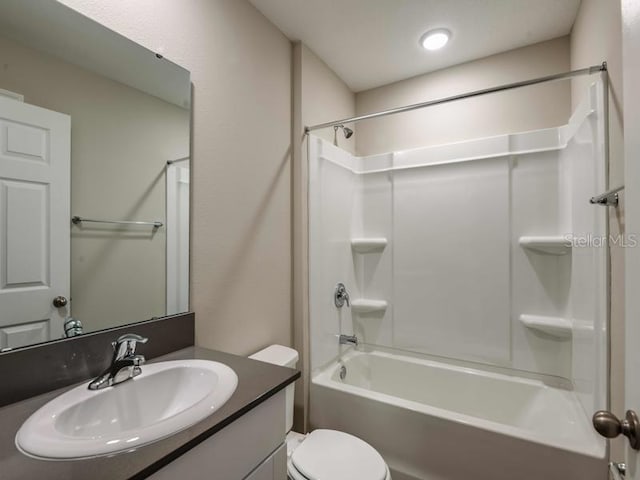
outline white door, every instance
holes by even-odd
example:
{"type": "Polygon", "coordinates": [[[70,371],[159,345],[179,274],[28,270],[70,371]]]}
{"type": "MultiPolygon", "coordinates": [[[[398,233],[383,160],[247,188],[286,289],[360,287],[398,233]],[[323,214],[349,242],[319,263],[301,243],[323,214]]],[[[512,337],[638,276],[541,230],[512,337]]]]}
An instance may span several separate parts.
{"type": "Polygon", "coordinates": [[[190,171],[189,158],[171,163],[167,166],[166,178],[167,184],[166,206],[167,218],[167,237],[166,310],[167,316],[188,311],[189,291],[189,184],[190,171]]]}
{"type": "MultiPolygon", "coordinates": [[[[626,232],[627,236],[633,235],[640,240],[640,2],[636,0],[622,0],[624,113],[625,163],[625,180],[626,232]]],[[[626,287],[625,358],[625,407],[640,413],[640,245],[625,250],[626,287]]],[[[627,479],[640,480],[640,453],[628,447],[626,453],[627,479]]]]}
{"type": "Polygon", "coordinates": [[[55,296],[70,297],[70,116],[6,98],[0,98],[0,349],[12,348],[63,337],[63,322],[69,307],[56,308],[53,304],[55,296]]]}

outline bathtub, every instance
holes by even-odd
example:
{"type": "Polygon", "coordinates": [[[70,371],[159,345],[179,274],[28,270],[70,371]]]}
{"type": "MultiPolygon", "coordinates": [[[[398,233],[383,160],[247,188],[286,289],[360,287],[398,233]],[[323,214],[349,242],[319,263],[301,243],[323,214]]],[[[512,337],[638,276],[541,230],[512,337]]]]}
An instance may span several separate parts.
{"type": "Polygon", "coordinates": [[[351,350],[338,360],[313,374],[311,386],[310,420],[312,428],[332,428],[353,434],[372,444],[383,456],[391,469],[393,480],[566,480],[602,480],[607,478],[607,443],[595,433],[575,394],[563,382],[519,377],[501,372],[450,364],[391,352],[374,350],[360,351],[351,350]]]}

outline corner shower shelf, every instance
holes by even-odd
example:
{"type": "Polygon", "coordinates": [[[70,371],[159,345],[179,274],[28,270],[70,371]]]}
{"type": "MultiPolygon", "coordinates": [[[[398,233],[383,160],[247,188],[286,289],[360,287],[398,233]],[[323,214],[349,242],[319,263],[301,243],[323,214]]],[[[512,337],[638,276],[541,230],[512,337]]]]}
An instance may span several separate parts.
{"type": "Polygon", "coordinates": [[[519,238],[519,243],[521,247],[541,253],[551,255],[556,255],[558,256],[568,254],[571,250],[571,244],[564,236],[523,236],[519,238]]]}
{"type": "Polygon", "coordinates": [[[356,299],[351,302],[351,308],[354,313],[366,313],[381,312],[385,311],[388,305],[386,301],[382,300],[362,299],[356,299]]]}
{"type": "Polygon", "coordinates": [[[380,251],[384,250],[388,242],[386,238],[382,237],[375,237],[370,238],[351,238],[351,246],[353,251],[359,253],[366,253],[380,251]]]}
{"type": "Polygon", "coordinates": [[[562,339],[567,339],[572,337],[572,324],[567,318],[522,314],[520,317],[520,322],[524,324],[527,328],[540,331],[555,337],[562,339]]]}

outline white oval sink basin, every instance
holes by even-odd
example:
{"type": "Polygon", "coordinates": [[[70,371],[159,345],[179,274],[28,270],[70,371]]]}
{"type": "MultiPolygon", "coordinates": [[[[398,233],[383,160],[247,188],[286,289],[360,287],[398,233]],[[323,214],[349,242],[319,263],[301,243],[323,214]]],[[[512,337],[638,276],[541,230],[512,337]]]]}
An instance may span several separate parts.
{"type": "Polygon", "coordinates": [[[231,397],[237,386],[238,378],[232,369],[221,363],[203,360],[164,361],[142,366],[142,373],[136,377],[111,387],[95,391],[89,390],[85,383],[57,397],[42,407],[27,419],[16,434],[16,446],[27,455],[42,459],[61,460],[82,459],[119,453],[162,439],[191,426],[216,411],[231,397]]]}

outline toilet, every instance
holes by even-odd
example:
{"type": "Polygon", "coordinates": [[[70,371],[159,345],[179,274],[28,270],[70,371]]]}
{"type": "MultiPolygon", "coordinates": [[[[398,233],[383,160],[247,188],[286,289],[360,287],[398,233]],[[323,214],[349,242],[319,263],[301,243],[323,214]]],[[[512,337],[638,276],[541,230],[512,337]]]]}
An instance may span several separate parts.
{"type": "MultiPolygon", "coordinates": [[[[306,436],[292,431],[293,421],[294,385],[290,384],[285,391],[286,403],[287,467],[289,479],[295,480],[391,480],[389,469],[381,455],[368,443],[352,435],[335,430],[321,429],[315,430],[306,436]]],[[[296,350],[280,345],[272,345],[248,357],[252,359],[295,369],[299,356],[296,350]]]]}

